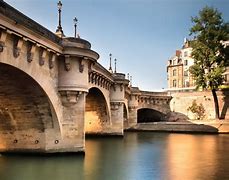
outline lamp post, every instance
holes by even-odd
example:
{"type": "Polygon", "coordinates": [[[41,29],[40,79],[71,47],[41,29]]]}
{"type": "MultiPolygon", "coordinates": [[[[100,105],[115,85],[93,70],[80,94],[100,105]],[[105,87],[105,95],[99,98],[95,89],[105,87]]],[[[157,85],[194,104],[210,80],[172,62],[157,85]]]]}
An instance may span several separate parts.
{"type": "Polygon", "coordinates": [[[59,33],[63,34],[63,31],[61,25],[61,14],[62,4],[60,0],[57,4],[58,10],[58,16],[59,14],[58,19],[59,17],[58,22],[59,20],[58,26],[56,32],[61,32],[59,33]]]}
{"type": "Polygon", "coordinates": [[[111,53],[109,54],[110,58],[110,63],[109,70],[112,74],[112,68],[111,64],[112,54],[111,53]]]}
{"type": "Polygon", "coordinates": [[[76,35],[77,31],[77,25],[78,19],[76,17],[73,19],[74,25],[74,35],[75,39],[76,37],[77,33],[76,35]]]}
{"type": "Polygon", "coordinates": [[[117,59],[114,59],[115,64],[115,68],[114,73],[116,73],[116,71],[117,59]]]}

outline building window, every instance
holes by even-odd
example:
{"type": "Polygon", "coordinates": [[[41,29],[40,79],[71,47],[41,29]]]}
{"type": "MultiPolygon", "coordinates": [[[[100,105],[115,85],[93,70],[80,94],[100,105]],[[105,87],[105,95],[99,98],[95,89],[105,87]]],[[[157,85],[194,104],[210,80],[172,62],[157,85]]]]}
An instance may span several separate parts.
{"type": "Polygon", "coordinates": [[[177,86],[176,81],[177,80],[173,80],[173,87],[176,87],[177,86]]]}
{"type": "Polygon", "coordinates": [[[185,83],[185,87],[189,87],[190,85],[189,81],[186,81],[185,83]]]}
{"type": "Polygon", "coordinates": [[[173,72],[173,76],[176,76],[177,72],[176,74],[176,69],[174,69],[173,72]]]}
{"type": "Polygon", "coordinates": [[[184,53],[184,57],[187,57],[188,56],[188,52],[186,50],[184,53]]]}
{"type": "Polygon", "coordinates": [[[188,60],[184,60],[184,65],[187,66],[188,64],[188,60]]]}
{"type": "Polygon", "coordinates": [[[184,71],[184,76],[188,76],[188,71],[184,71]]]}
{"type": "Polygon", "coordinates": [[[178,59],[178,64],[181,64],[182,60],[180,59],[178,59]]]}

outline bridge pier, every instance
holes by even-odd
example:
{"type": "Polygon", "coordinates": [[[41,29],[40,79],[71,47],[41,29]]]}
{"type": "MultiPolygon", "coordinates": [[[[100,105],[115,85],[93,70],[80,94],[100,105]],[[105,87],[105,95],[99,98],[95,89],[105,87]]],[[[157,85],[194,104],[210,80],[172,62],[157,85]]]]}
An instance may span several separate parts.
{"type": "Polygon", "coordinates": [[[95,61],[99,56],[90,50],[90,43],[82,39],[70,38],[63,39],[63,44],[65,48],[64,55],[59,57],[59,71],[58,90],[61,96],[63,108],[63,114],[62,127],[63,129],[62,136],[64,140],[64,151],[84,151],[85,139],[85,112],[86,96],[88,92],[88,71],[89,61],[95,61]],[[81,54],[78,50],[85,50],[89,52],[83,56],[81,54]],[[91,60],[87,59],[90,57],[91,60]]]}
{"type": "Polygon", "coordinates": [[[124,106],[123,108],[125,101],[125,90],[127,87],[129,83],[130,82],[126,79],[125,78],[125,74],[119,73],[114,73],[113,76],[114,76],[114,80],[115,82],[111,88],[110,92],[110,96],[111,114],[112,132],[112,133],[120,135],[123,135],[124,125],[124,106]]]}
{"type": "Polygon", "coordinates": [[[67,152],[69,151],[71,152],[75,152],[84,151],[84,142],[85,138],[84,131],[84,126],[85,106],[85,99],[86,93],[84,92],[78,92],[62,91],[61,94],[62,97],[63,111],[62,130],[62,138],[63,142],[62,145],[63,147],[63,151],[67,152]]]}
{"type": "Polygon", "coordinates": [[[115,101],[117,102],[113,102],[109,103],[111,104],[111,125],[110,134],[119,135],[123,135],[123,120],[124,122],[123,117],[123,102],[119,102],[115,101]]]}
{"type": "Polygon", "coordinates": [[[135,87],[131,87],[131,91],[130,96],[128,103],[129,115],[127,128],[129,128],[136,125],[137,123],[137,110],[139,102],[138,101],[140,94],[141,94],[139,89],[135,87]]]}

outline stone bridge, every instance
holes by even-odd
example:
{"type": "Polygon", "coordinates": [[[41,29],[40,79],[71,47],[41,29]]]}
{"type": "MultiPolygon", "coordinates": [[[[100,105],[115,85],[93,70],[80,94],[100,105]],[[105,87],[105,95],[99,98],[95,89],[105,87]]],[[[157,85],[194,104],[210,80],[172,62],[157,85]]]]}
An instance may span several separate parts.
{"type": "Polygon", "coordinates": [[[122,135],[125,128],[131,127],[139,122],[156,121],[161,121],[166,119],[166,114],[170,112],[169,103],[171,97],[164,93],[160,93],[140,91],[137,87],[131,87],[128,79],[125,78],[125,74],[119,73],[113,73],[109,71],[97,62],[99,58],[99,54],[92,50],[89,42],[83,39],[70,37],[60,37],[21,13],[1,0],[0,3],[0,116],[0,151],[47,152],[73,152],[84,151],[85,138],[85,134],[99,134],[122,135]]]}

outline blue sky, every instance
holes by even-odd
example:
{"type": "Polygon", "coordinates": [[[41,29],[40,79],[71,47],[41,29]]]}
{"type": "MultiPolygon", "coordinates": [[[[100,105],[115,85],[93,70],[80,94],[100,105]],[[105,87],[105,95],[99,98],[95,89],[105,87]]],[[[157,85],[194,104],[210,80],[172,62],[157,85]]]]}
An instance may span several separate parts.
{"type": "MultiPolygon", "coordinates": [[[[97,51],[100,55],[99,63],[108,68],[109,62],[109,53],[113,53],[113,58],[117,58],[117,72],[128,73],[133,76],[133,86],[138,86],[143,90],[160,90],[167,87],[167,78],[166,67],[168,58],[174,55],[176,49],[179,49],[182,45],[184,37],[188,37],[190,27],[192,26],[191,20],[191,16],[197,16],[200,9],[207,5],[218,9],[223,15],[224,21],[229,21],[229,0],[62,0],[63,7],[62,12],[62,26],[66,36],[74,36],[73,19],[76,15],[78,19],[78,30],[80,37],[91,42],[93,50],[97,51]]],[[[4,0],[8,3],[53,32],[55,32],[58,22],[57,15],[57,0],[4,0]]]]}

